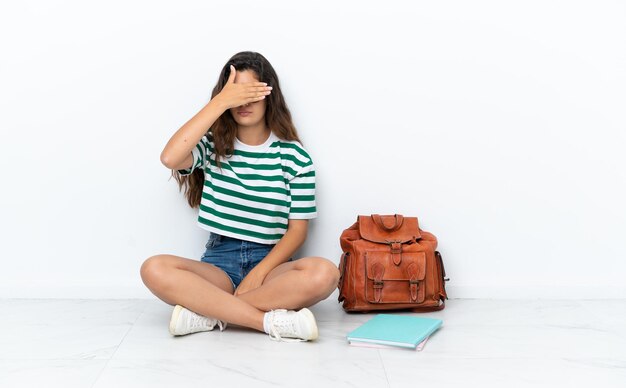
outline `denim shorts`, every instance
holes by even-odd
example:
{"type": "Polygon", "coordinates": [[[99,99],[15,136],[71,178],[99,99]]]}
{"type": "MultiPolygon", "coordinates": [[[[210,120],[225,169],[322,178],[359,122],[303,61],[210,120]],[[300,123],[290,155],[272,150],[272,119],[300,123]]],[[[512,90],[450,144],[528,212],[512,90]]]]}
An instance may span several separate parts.
{"type": "Polygon", "coordinates": [[[212,264],[221,269],[230,277],[234,290],[238,287],[242,280],[273,248],[276,244],[263,244],[255,242],[247,241],[221,235],[211,232],[208,241],[205,246],[206,249],[200,261],[212,264]]]}

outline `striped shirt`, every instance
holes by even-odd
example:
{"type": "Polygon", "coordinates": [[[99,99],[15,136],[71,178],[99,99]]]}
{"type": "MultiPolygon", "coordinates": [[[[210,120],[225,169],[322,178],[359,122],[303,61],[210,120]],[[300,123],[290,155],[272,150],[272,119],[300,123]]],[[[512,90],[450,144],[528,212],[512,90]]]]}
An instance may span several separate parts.
{"type": "Polygon", "coordinates": [[[317,216],[315,196],[315,170],[310,156],[299,142],[281,140],[272,132],[265,143],[255,146],[245,144],[235,138],[233,155],[221,159],[221,169],[216,166],[212,134],[205,135],[192,151],[193,163],[191,168],[177,171],[182,175],[190,175],[196,168],[203,167],[205,177],[197,224],[204,229],[222,235],[265,244],[276,244],[286,232],[288,219],[311,219],[317,216]]]}

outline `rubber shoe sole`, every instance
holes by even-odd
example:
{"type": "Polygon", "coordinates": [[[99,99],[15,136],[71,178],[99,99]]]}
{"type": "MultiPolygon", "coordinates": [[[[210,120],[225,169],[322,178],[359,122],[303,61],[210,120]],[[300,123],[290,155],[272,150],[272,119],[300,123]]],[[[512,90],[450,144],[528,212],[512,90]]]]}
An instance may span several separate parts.
{"type": "Polygon", "coordinates": [[[175,333],[176,325],[179,316],[183,308],[182,306],[178,305],[176,305],[172,314],[171,319],[169,325],[169,330],[170,334],[175,336],[180,335],[175,333]]]}
{"type": "Polygon", "coordinates": [[[298,313],[304,315],[309,326],[312,330],[310,330],[311,334],[309,338],[304,338],[307,340],[314,340],[318,338],[319,334],[315,318],[312,312],[307,308],[304,308],[300,310],[299,309],[298,313]]]}

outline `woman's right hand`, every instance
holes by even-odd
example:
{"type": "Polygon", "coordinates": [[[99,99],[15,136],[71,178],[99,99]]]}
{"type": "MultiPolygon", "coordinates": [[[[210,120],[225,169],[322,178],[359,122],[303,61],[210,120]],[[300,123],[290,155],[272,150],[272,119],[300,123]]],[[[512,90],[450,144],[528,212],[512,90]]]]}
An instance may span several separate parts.
{"type": "Polygon", "coordinates": [[[235,83],[236,69],[231,64],[230,68],[231,70],[227,82],[219,94],[214,97],[214,100],[218,100],[225,110],[261,100],[271,93],[272,87],[263,82],[235,83]]]}

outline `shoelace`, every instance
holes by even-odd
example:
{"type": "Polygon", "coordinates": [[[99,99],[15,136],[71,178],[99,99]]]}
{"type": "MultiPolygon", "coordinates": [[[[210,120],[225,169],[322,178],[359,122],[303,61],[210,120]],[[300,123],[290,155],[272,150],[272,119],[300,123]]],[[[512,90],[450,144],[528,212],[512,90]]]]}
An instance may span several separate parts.
{"type": "Polygon", "coordinates": [[[202,329],[207,328],[205,327],[210,326],[210,320],[206,317],[196,314],[190,311],[189,315],[190,315],[189,325],[191,330],[202,329]]]}
{"type": "Polygon", "coordinates": [[[269,321],[270,331],[269,335],[271,340],[277,341],[288,342],[304,342],[304,339],[296,338],[283,338],[280,334],[281,331],[295,334],[295,322],[288,315],[284,314],[282,318],[276,316],[276,312],[285,312],[288,310],[281,309],[270,311],[269,321]]]}
{"type": "Polygon", "coordinates": [[[190,325],[190,329],[195,331],[197,329],[204,329],[207,327],[214,328],[217,323],[218,327],[222,332],[226,326],[226,323],[221,321],[217,319],[207,317],[200,315],[189,310],[190,320],[188,321],[190,325]]]}

